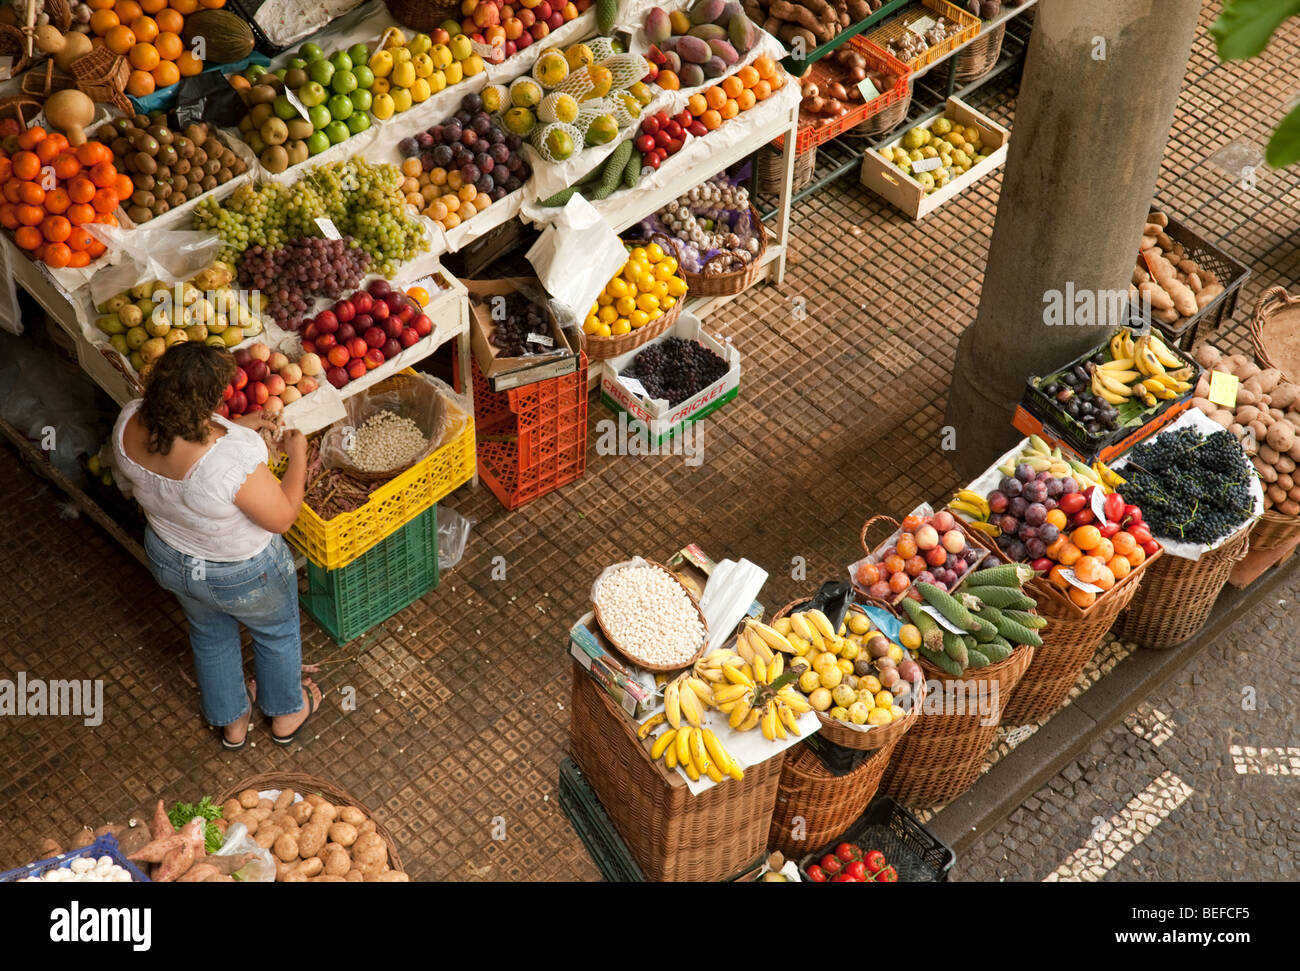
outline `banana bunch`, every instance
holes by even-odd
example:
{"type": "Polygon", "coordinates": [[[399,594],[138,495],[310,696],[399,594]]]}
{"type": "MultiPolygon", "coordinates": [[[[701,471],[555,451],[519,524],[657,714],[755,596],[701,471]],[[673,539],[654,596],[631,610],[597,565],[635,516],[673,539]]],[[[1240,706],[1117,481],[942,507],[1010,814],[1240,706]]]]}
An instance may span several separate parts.
{"type": "Polygon", "coordinates": [[[1169,400],[1192,389],[1189,379],[1195,373],[1154,334],[1143,335],[1135,340],[1127,328],[1123,328],[1112,337],[1108,347],[1113,360],[1092,369],[1091,386],[1092,392],[1113,405],[1119,405],[1131,398],[1137,398],[1147,407],[1154,407],[1158,400],[1169,400]]]}
{"type": "MultiPolygon", "coordinates": [[[[679,766],[694,782],[706,776],[717,784],[728,776],[739,782],[745,775],[735,758],[726,750],[711,729],[687,725],[676,729],[669,728],[653,740],[650,753],[653,760],[663,759],[666,768],[671,770],[679,766]]],[[[658,715],[646,721],[653,721],[658,715]]],[[[649,737],[647,732],[642,738],[649,737]]]]}
{"type": "MultiPolygon", "coordinates": [[[[748,731],[760,726],[765,738],[770,741],[788,738],[787,732],[798,736],[797,715],[812,709],[810,704],[791,683],[797,674],[785,671],[785,651],[773,651],[758,629],[763,628],[773,636],[788,644],[788,640],[770,627],[750,621],[738,636],[736,649],[724,648],[710,653],[696,664],[698,679],[713,683],[712,700],[719,711],[727,714],[730,727],[738,731],[748,731]]],[[[803,617],[800,628],[824,641],[824,628],[803,617]]],[[[820,615],[832,637],[838,637],[830,627],[829,620],[820,615]]]]}
{"type": "Polygon", "coordinates": [[[948,508],[955,513],[959,513],[967,520],[966,525],[993,538],[1002,534],[998,526],[987,521],[991,513],[987,499],[971,489],[964,488],[957,491],[948,503],[948,508]]]}

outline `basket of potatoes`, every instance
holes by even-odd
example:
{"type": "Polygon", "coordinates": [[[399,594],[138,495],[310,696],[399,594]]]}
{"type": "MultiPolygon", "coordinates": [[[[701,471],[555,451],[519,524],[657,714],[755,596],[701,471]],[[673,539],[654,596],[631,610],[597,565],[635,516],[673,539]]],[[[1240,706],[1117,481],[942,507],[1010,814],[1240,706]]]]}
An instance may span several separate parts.
{"type": "Polygon", "coordinates": [[[409,882],[391,835],[362,804],[341,788],[319,779],[302,773],[266,773],[242,779],[217,797],[227,823],[243,822],[258,845],[270,850],[276,861],[278,882],[409,882]]]}
{"type": "Polygon", "coordinates": [[[1300,537],[1300,444],[1300,385],[1285,380],[1283,372],[1277,368],[1262,368],[1244,354],[1226,354],[1210,344],[1201,344],[1193,356],[1205,369],[1196,388],[1192,404],[1230,432],[1240,441],[1260,477],[1265,497],[1265,511],[1251,532],[1250,547],[1253,551],[1281,548],[1300,537]],[[1227,408],[1209,400],[1212,371],[1226,372],[1239,378],[1234,408],[1227,408]]]}

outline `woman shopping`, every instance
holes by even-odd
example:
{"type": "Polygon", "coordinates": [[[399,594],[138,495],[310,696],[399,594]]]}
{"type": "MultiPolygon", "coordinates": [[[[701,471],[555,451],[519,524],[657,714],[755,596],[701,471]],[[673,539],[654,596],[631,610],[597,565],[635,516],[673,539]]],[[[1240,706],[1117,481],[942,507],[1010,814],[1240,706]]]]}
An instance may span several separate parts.
{"type": "Polygon", "coordinates": [[[292,742],[321,701],[320,688],[301,676],[300,618],[292,553],[281,535],[295,522],[304,493],[306,445],[301,432],[285,429],[281,443],[289,458],[282,483],[268,470],[268,448],[260,432],[275,430],[277,424],[261,411],[232,422],[214,413],[236,369],[231,354],[198,342],[183,342],[170,347],[145,377],[143,397],[126,404],[113,431],[115,464],[147,515],[145,545],[154,579],[177,597],[187,618],[203,713],[209,724],[223,727],[222,744],[229,749],[241,749],[247,740],[253,700],[271,721],[272,740],[284,746],[292,742]],[[249,628],[253,646],[255,680],[244,683],[239,625],[249,628]]]}

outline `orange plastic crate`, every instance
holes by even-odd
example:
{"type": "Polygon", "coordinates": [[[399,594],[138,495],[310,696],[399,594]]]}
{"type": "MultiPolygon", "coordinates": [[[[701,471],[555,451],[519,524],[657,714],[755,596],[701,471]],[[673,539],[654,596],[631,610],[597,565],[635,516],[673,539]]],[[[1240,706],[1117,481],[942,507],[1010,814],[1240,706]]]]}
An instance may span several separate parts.
{"type": "Polygon", "coordinates": [[[908,31],[908,25],[924,17],[942,16],[961,25],[962,29],[935,45],[930,46],[922,55],[909,61],[907,65],[914,76],[942,57],[969,42],[979,35],[982,23],[980,19],[946,0],[921,0],[916,6],[908,8],[898,15],[870,32],[867,36],[870,41],[882,49],[887,49],[888,40],[899,38],[908,31]]]}
{"type": "MultiPolygon", "coordinates": [[[[889,89],[870,101],[858,104],[844,115],[834,118],[824,118],[801,113],[796,143],[796,154],[801,154],[857,126],[867,119],[908,97],[911,69],[895,56],[860,35],[849,39],[846,46],[865,56],[869,72],[895,74],[895,81],[889,89]]],[[[847,88],[853,84],[826,63],[832,54],[812,64],[810,78],[822,89],[831,82],[839,82],[847,88]]],[[[776,137],[773,144],[779,148],[784,146],[784,135],[776,137]]]]}

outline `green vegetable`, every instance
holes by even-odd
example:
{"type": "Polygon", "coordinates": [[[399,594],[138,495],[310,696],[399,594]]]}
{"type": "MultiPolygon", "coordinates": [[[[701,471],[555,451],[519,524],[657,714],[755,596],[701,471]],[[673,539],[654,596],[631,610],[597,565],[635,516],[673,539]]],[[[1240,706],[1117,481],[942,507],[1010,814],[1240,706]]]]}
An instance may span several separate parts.
{"type": "Polygon", "coordinates": [[[1011,656],[1014,650],[1011,644],[1000,636],[991,641],[980,645],[980,652],[986,656],[993,663],[999,662],[1011,656]]]}
{"type": "MultiPolygon", "coordinates": [[[[984,616],[983,612],[977,615],[972,615],[975,622],[973,629],[974,639],[977,643],[986,643],[997,636],[997,631],[991,619],[984,616]]],[[[985,610],[990,609],[986,607],[985,610]]]]}
{"type": "Polygon", "coordinates": [[[590,198],[594,200],[607,198],[618,186],[624,175],[628,159],[632,152],[633,146],[632,140],[628,139],[618,145],[605,163],[599,185],[591,194],[590,198]]]}
{"type": "Polygon", "coordinates": [[[1038,614],[1032,614],[1019,610],[1006,610],[1004,616],[1028,628],[1036,630],[1048,626],[1048,619],[1038,614]]]}
{"type": "Polygon", "coordinates": [[[933,665],[954,676],[962,675],[963,668],[955,661],[942,652],[933,652],[923,646],[918,649],[918,653],[933,665]]]}
{"type": "Polygon", "coordinates": [[[991,663],[989,657],[977,650],[968,650],[969,668],[978,669],[986,667],[991,663]]]}
{"type": "Polygon", "coordinates": [[[965,586],[962,592],[977,597],[986,607],[1029,609],[1036,606],[1036,602],[1016,587],[990,586],[965,586]]]}
{"type": "Polygon", "coordinates": [[[1018,587],[1034,577],[1035,571],[1026,564],[1002,564],[998,566],[979,570],[968,575],[967,587],[991,586],[1018,587]]]}
{"type": "Polygon", "coordinates": [[[915,587],[928,604],[934,608],[956,627],[963,631],[969,631],[975,626],[970,613],[964,605],[953,597],[929,583],[918,582],[915,587]]]}
{"type": "Polygon", "coordinates": [[[213,853],[220,849],[224,840],[222,833],[211,821],[222,817],[221,807],[214,804],[211,797],[206,796],[197,804],[176,803],[168,813],[168,818],[174,828],[178,830],[192,819],[198,817],[208,821],[205,827],[205,847],[208,853],[213,853]]]}
{"type": "Polygon", "coordinates": [[[969,652],[965,641],[962,636],[945,630],[943,637],[945,654],[963,669],[967,666],[969,652]]]}
{"type": "Polygon", "coordinates": [[[575,185],[561,190],[550,197],[539,202],[539,205],[543,207],[559,207],[565,205],[574,194],[579,191],[579,187],[575,185]]]}
{"type": "Polygon", "coordinates": [[[597,0],[597,22],[598,32],[602,35],[607,35],[612,32],[618,11],[618,0],[597,0]]]}
{"type": "Polygon", "coordinates": [[[641,177],[643,164],[642,153],[638,150],[634,150],[629,157],[623,176],[623,184],[625,188],[634,188],[638,183],[641,177]]]}
{"type": "Polygon", "coordinates": [[[1034,631],[1005,616],[995,624],[1001,635],[1011,642],[1036,646],[1041,646],[1043,642],[1040,636],[1034,631]]]}
{"type": "Polygon", "coordinates": [[[901,604],[908,617],[921,633],[924,645],[932,651],[941,652],[943,648],[943,630],[931,616],[923,611],[919,603],[909,598],[903,598],[901,604]]]}

